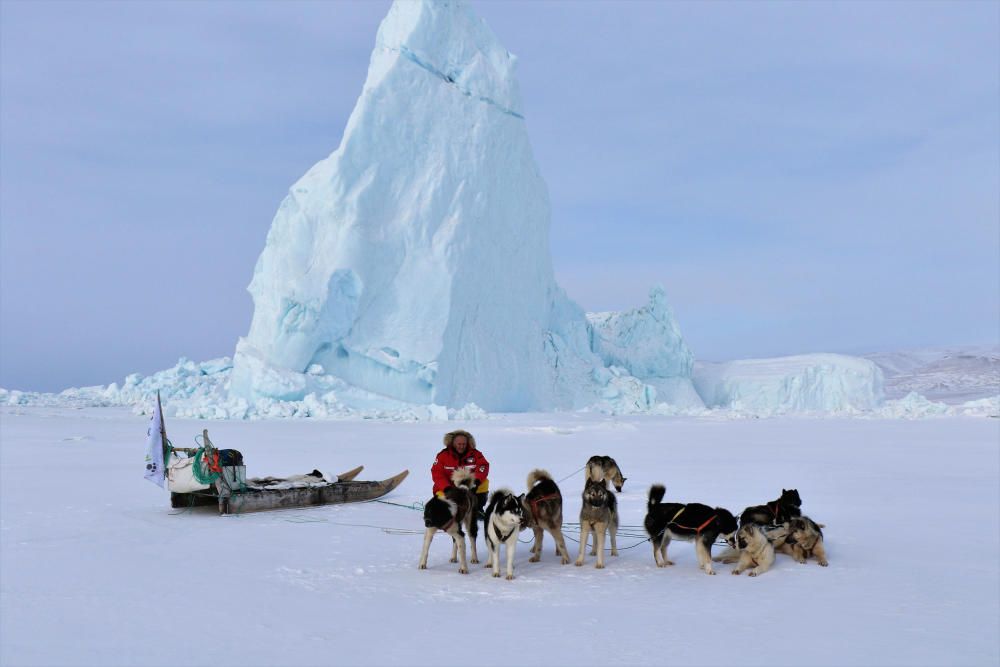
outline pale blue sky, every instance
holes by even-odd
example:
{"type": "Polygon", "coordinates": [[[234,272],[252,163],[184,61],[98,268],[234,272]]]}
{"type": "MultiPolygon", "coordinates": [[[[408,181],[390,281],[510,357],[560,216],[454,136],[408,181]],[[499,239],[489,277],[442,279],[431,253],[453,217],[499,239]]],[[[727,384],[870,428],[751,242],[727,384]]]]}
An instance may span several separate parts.
{"type": "MultiPolygon", "coordinates": [[[[816,351],[863,352],[916,346],[998,342],[1000,323],[1000,4],[994,2],[730,3],[472,2],[506,47],[517,55],[527,127],[551,196],[553,258],[559,283],[588,311],[641,306],[652,283],[664,284],[685,336],[697,358],[716,360],[816,351]]],[[[119,381],[129,372],[150,373],[173,365],[181,355],[200,360],[230,354],[249,325],[253,305],[245,290],[274,213],[289,185],[336,147],[365,77],[375,32],[389,2],[4,2],[0,17],[0,387],[40,390],[119,381]]]]}

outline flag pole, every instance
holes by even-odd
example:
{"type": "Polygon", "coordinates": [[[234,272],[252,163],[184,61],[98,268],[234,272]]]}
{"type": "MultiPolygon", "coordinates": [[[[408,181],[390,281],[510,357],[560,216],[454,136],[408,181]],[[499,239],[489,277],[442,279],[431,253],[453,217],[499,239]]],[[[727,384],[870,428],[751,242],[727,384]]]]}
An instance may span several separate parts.
{"type": "Polygon", "coordinates": [[[165,422],[163,418],[162,406],[160,396],[160,392],[158,389],[157,394],[157,407],[160,419],[160,430],[164,471],[167,469],[167,458],[169,454],[169,445],[165,430],[165,422]]]}

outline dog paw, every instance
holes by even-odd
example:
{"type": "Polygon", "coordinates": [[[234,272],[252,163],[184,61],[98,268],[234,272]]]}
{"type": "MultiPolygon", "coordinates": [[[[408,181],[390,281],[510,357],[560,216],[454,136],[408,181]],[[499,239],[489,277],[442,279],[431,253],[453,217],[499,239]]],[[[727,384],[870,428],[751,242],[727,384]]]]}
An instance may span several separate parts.
{"type": "Polygon", "coordinates": [[[424,563],[425,564],[420,564],[418,565],[418,569],[425,570],[427,569],[427,565],[424,563]]]}
{"type": "Polygon", "coordinates": [[[470,571],[466,568],[459,568],[459,573],[462,574],[468,574],[469,572],[470,571]]]}
{"type": "Polygon", "coordinates": [[[617,557],[619,554],[617,550],[615,549],[614,548],[611,552],[611,556],[617,557]]]}
{"type": "Polygon", "coordinates": [[[539,562],[540,560],[540,556],[536,554],[530,558],[529,557],[529,562],[539,562]]]}
{"type": "Polygon", "coordinates": [[[498,571],[494,571],[491,575],[495,578],[499,578],[500,576],[500,572],[498,571]]]}
{"type": "Polygon", "coordinates": [[[665,562],[667,566],[673,566],[675,563],[673,561],[667,560],[665,562]]]}
{"type": "Polygon", "coordinates": [[[512,574],[508,574],[506,577],[507,580],[510,581],[514,580],[515,576],[512,574]]]}
{"type": "Polygon", "coordinates": [[[760,573],[755,569],[753,570],[751,570],[748,574],[748,576],[753,577],[755,577],[759,575],[760,573]]]}
{"type": "Polygon", "coordinates": [[[477,558],[472,558],[471,561],[472,564],[479,564],[480,562],[481,561],[477,558]]]}
{"type": "Polygon", "coordinates": [[[705,570],[706,574],[711,575],[716,575],[716,572],[713,570],[709,568],[705,570]]]}
{"type": "Polygon", "coordinates": [[[806,559],[801,559],[796,561],[800,564],[806,564],[806,559]]]}
{"type": "Polygon", "coordinates": [[[826,560],[818,562],[820,563],[818,564],[823,567],[827,567],[828,565],[828,561],[824,561],[826,560]]]}
{"type": "Polygon", "coordinates": [[[604,569],[605,567],[606,566],[602,563],[596,563],[595,566],[596,569],[604,569]]]}
{"type": "Polygon", "coordinates": [[[458,561],[457,556],[456,558],[452,558],[448,561],[451,563],[457,563],[458,561]]]}
{"type": "Polygon", "coordinates": [[[578,567],[583,565],[584,563],[583,559],[577,559],[575,562],[575,566],[577,566],[578,567]]]}
{"type": "Polygon", "coordinates": [[[741,570],[735,569],[731,571],[732,576],[733,575],[739,575],[741,574],[741,570]]]}

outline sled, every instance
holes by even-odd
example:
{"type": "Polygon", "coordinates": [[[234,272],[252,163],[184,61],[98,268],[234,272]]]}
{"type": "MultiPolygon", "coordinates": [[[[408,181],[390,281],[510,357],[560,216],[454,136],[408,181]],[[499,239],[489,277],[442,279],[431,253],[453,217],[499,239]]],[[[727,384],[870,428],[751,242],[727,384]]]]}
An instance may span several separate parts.
{"type": "MultiPolygon", "coordinates": [[[[318,471],[308,475],[298,475],[288,479],[270,478],[245,480],[245,468],[240,460],[238,465],[223,465],[215,469],[220,472],[212,482],[206,481],[195,490],[188,492],[171,491],[171,508],[184,508],[217,505],[220,515],[346,503],[371,501],[391,493],[408,475],[408,469],[382,481],[359,481],[355,479],[365,466],[359,466],[338,475],[335,481],[324,479],[318,471]]],[[[171,451],[184,453],[191,457],[213,454],[218,462],[219,450],[214,447],[205,429],[202,448],[194,449],[171,447],[171,451]]],[[[236,450],[222,450],[223,454],[236,450]]]]}
{"type": "Polygon", "coordinates": [[[340,475],[336,482],[322,482],[302,487],[284,488],[262,488],[249,485],[243,488],[231,490],[219,482],[214,489],[191,493],[171,493],[171,507],[179,508],[217,504],[221,515],[294,508],[375,500],[391,492],[408,476],[407,470],[382,481],[355,481],[354,477],[362,471],[363,465],[340,475]]]}

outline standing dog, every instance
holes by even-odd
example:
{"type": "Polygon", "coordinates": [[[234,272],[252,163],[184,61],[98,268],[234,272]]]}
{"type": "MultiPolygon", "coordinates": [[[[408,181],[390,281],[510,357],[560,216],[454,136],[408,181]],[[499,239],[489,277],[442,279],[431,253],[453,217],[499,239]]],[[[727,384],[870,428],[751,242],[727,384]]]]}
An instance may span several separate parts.
{"type": "Polygon", "coordinates": [[[527,478],[527,493],[522,497],[523,513],[524,519],[520,528],[532,528],[534,536],[534,543],[531,550],[532,556],[528,562],[538,562],[541,556],[544,531],[548,531],[555,541],[557,553],[560,557],[563,565],[570,563],[569,555],[561,529],[562,523],[562,497],[558,486],[546,470],[536,469],[530,472],[527,478]]]}
{"type": "Polygon", "coordinates": [[[464,468],[458,468],[452,474],[451,478],[453,485],[444,489],[444,499],[435,496],[425,504],[424,511],[425,535],[418,569],[426,569],[430,545],[436,531],[441,530],[449,534],[453,540],[451,563],[459,562],[457,555],[460,550],[460,573],[468,574],[465,534],[462,529],[463,525],[467,529],[471,538],[472,563],[478,563],[476,544],[478,525],[476,518],[476,481],[472,473],[464,468]]]}
{"type": "Polygon", "coordinates": [[[792,556],[798,563],[805,563],[809,557],[815,557],[819,564],[824,567],[828,565],[823,541],[822,524],[818,524],[805,515],[793,518],[787,525],[788,533],[784,539],[784,543],[779,547],[779,551],[792,556]]]}
{"type": "Polygon", "coordinates": [[[485,512],[485,537],[489,555],[486,567],[493,567],[493,577],[500,577],[500,566],[499,561],[501,544],[506,544],[506,579],[513,580],[513,564],[518,537],[523,517],[522,497],[513,495],[508,489],[499,489],[493,492],[485,512]]]}
{"type": "Polygon", "coordinates": [[[744,571],[750,569],[749,576],[757,576],[769,570],[775,559],[774,547],[761,527],[753,523],[746,523],[740,527],[736,534],[736,543],[739,550],[739,561],[730,574],[739,575],[744,571]]]}
{"type": "Polygon", "coordinates": [[[595,455],[590,458],[586,465],[586,474],[588,480],[598,481],[604,479],[610,482],[614,485],[616,491],[620,493],[626,478],[622,474],[618,465],[612,457],[595,455]]]}
{"type": "Polygon", "coordinates": [[[658,567],[664,567],[675,564],[667,558],[667,549],[671,540],[694,541],[699,567],[709,575],[713,575],[711,552],[712,545],[721,534],[731,545],[736,544],[733,535],[737,530],[736,518],[725,508],[714,508],[701,504],[662,503],[666,488],[658,483],[650,488],[644,526],[652,542],[654,559],[658,567]]]}
{"type": "Polygon", "coordinates": [[[605,479],[598,481],[588,478],[582,497],[583,501],[580,516],[581,531],[579,555],[575,562],[575,566],[583,566],[588,536],[592,533],[594,537],[597,559],[596,568],[604,568],[604,540],[606,531],[610,532],[612,544],[612,555],[617,555],[615,542],[618,525],[617,500],[613,492],[608,489],[605,479]]]}
{"type": "Polygon", "coordinates": [[[787,490],[783,489],[780,498],[765,504],[746,508],[740,516],[740,526],[749,523],[755,523],[759,525],[780,525],[793,518],[801,515],[801,506],[802,502],[799,494],[796,489],[787,490]]]}

